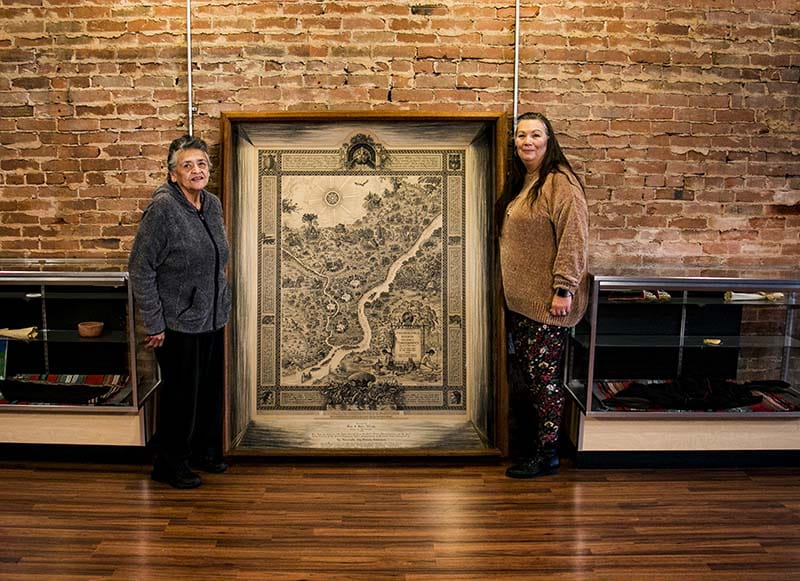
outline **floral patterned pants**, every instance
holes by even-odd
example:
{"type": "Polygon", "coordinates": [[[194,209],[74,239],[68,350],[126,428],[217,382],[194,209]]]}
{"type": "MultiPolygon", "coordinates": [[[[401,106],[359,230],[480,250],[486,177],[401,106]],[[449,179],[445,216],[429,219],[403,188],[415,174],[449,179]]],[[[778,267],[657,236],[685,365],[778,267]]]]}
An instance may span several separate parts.
{"type": "Polygon", "coordinates": [[[526,379],[538,422],[537,435],[537,443],[540,448],[557,444],[566,396],[562,384],[562,362],[570,328],[539,323],[517,313],[509,312],[509,328],[515,354],[526,379]]]}

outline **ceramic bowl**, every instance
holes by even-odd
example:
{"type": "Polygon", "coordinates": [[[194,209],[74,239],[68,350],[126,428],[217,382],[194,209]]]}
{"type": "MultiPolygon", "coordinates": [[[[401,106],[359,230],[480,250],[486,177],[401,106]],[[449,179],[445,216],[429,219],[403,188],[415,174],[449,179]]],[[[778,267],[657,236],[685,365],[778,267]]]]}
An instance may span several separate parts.
{"type": "Polygon", "coordinates": [[[78,332],[81,337],[97,337],[101,335],[103,331],[104,326],[104,322],[90,321],[85,322],[78,323],[78,332]]]}

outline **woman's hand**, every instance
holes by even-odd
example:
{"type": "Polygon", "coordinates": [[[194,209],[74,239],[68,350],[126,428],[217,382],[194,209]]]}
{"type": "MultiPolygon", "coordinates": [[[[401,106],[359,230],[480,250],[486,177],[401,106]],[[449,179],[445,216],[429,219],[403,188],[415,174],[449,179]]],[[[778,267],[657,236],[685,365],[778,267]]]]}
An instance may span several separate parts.
{"type": "Polygon", "coordinates": [[[152,349],[160,347],[163,345],[165,338],[165,331],[155,335],[150,335],[145,338],[144,344],[146,349],[152,349]]]}
{"type": "Polygon", "coordinates": [[[550,314],[553,316],[565,316],[570,313],[572,304],[572,296],[562,297],[554,293],[551,303],[550,314]]]}

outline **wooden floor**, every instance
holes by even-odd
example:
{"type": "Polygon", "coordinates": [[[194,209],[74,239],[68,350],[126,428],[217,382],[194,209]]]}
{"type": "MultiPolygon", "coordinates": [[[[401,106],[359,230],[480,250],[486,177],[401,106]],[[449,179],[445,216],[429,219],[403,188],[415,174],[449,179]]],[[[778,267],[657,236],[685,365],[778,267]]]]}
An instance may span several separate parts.
{"type": "Polygon", "coordinates": [[[629,470],[563,469],[561,475],[528,481],[507,480],[500,464],[472,465],[336,461],[296,463],[261,460],[235,463],[227,475],[206,475],[203,488],[182,492],[151,481],[146,464],[104,464],[0,459],[0,579],[228,579],[380,581],[567,579],[743,579],[800,579],[800,469],[629,470]]]}

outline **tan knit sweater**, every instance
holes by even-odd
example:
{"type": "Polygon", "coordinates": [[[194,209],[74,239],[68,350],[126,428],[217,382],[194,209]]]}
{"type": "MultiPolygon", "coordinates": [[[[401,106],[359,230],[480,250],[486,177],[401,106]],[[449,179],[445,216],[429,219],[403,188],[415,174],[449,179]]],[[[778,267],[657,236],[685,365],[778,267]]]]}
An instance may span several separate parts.
{"type": "Polygon", "coordinates": [[[527,196],[534,183],[534,176],[526,177],[522,190],[507,208],[500,239],[500,258],[504,292],[508,308],[540,323],[570,327],[575,325],[584,314],[588,301],[587,257],[588,247],[588,211],[585,196],[575,177],[565,170],[568,176],[558,172],[549,174],[532,206],[527,196]],[[563,287],[574,293],[571,310],[567,316],[553,316],[549,313],[554,292],[557,287],[563,287]]]}

